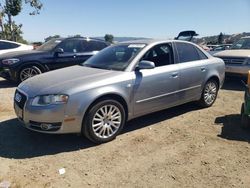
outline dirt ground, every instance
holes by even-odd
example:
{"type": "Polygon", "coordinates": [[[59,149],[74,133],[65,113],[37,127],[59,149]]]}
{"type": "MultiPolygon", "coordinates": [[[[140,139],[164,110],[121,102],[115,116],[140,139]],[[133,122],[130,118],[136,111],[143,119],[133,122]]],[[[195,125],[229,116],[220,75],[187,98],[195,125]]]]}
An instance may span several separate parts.
{"type": "Polygon", "coordinates": [[[129,122],[122,134],[113,141],[109,143],[97,146],[80,136],[74,135],[49,135],[32,132],[22,127],[15,117],[12,106],[12,101],[15,85],[11,84],[4,80],[0,80],[0,182],[7,181],[11,183],[11,187],[250,187],[250,131],[243,130],[239,127],[240,121],[240,107],[243,100],[243,89],[239,80],[226,80],[215,104],[211,108],[203,109],[192,103],[173,108],[133,120],[129,122]],[[57,171],[63,167],[67,171],[62,175],[57,171]]]}

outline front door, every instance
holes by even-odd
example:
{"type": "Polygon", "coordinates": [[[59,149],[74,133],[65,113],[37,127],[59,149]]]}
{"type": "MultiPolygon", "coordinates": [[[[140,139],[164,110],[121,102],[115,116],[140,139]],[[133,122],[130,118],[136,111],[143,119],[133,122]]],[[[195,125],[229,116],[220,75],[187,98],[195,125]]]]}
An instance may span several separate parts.
{"type": "Polygon", "coordinates": [[[171,44],[162,44],[154,47],[145,54],[142,60],[146,60],[154,62],[156,66],[154,69],[143,70],[139,70],[135,71],[135,79],[133,91],[134,105],[134,115],[137,116],[173,106],[178,102],[178,93],[180,81],[179,74],[179,70],[178,65],[174,64],[173,57],[173,52],[171,44]]]}

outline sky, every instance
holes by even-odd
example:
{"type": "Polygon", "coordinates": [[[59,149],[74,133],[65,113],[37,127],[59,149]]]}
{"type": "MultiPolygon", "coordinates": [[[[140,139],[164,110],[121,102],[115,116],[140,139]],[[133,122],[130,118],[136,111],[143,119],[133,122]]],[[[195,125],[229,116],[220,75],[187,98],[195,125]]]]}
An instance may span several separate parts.
{"type": "Polygon", "coordinates": [[[250,0],[122,0],[40,0],[44,5],[39,15],[31,16],[27,13],[32,12],[28,6],[24,6],[22,13],[13,19],[18,23],[22,23],[23,37],[30,42],[43,41],[47,37],[53,35],[58,34],[64,37],[79,34],[90,37],[99,36],[103,36],[108,33],[118,37],[137,37],[160,38],[174,38],[181,30],[194,30],[202,36],[218,35],[221,32],[226,34],[230,34],[244,32],[250,32],[250,0]]]}

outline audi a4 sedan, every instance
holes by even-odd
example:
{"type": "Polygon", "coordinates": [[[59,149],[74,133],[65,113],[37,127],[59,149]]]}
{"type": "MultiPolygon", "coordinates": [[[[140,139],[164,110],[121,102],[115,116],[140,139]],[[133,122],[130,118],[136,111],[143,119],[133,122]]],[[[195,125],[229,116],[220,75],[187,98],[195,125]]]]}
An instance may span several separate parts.
{"type": "Polygon", "coordinates": [[[90,140],[96,143],[102,143],[110,141],[118,135],[127,121],[140,116],[175,106],[192,101],[198,101],[204,107],[209,107],[215,102],[219,88],[222,86],[225,74],[225,68],[223,60],[213,57],[196,45],[188,42],[172,40],[162,41],[150,40],[120,43],[106,48],[86,61],[80,66],[75,66],[46,73],[32,78],[25,81],[19,85],[15,93],[14,102],[14,106],[16,114],[26,128],[39,132],[59,134],[64,133],[82,133],[90,140]]]}
{"type": "Polygon", "coordinates": [[[21,51],[4,54],[0,56],[0,77],[17,82],[21,82],[27,79],[42,73],[66,67],[80,64],[95,54],[109,45],[109,44],[102,40],[92,38],[80,37],[71,37],[69,38],[59,38],[53,39],[47,42],[35,50],[21,51]]]}

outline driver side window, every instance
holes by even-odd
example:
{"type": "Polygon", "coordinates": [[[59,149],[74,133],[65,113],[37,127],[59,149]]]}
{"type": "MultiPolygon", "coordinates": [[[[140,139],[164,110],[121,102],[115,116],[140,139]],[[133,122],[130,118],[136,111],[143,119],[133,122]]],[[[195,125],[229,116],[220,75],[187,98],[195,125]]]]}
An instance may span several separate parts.
{"type": "Polygon", "coordinates": [[[145,60],[154,62],[156,67],[158,67],[173,64],[173,55],[172,48],[170,44],[160,44],[155,46],[145,53],[145,54],[141,60],[145,60]]]}

